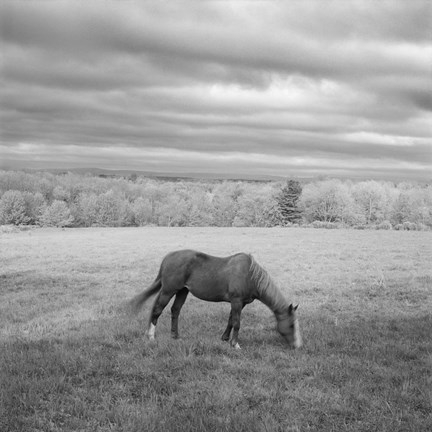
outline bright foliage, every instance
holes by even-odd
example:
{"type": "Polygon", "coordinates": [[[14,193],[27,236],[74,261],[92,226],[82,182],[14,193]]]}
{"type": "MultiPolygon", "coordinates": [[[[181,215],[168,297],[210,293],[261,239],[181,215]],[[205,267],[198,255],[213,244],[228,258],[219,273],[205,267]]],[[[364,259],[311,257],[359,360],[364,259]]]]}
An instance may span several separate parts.
{"type": "Polygon", "coordinates": [[[136,177],[132,178],[107,178],[69,173],[56,175],[44,172],[31,174],[22,172],[0,171],[0,224],[58,226],[216,226],[259,227],[301,225],[330,228],[345,227],[389,229],[428,229],[432,227],[432,186],[405,183],[395,184],[386,182],[368,181],[356,182],[331,179],[301,183],[292,179],[285,183],[275,182],[206,181],[183,180],[173,181],[136,177]]]}

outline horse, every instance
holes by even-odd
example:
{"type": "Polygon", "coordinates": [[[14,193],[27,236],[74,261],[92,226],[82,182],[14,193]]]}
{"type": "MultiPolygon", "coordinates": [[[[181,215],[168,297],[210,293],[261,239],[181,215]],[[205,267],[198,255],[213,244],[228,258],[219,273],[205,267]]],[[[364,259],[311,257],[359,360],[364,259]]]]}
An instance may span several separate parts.
{"type": "Polygon", "coordinates": [[[231,309],[227,326],[222,336],[222,340],[229,341],[232,330],[231,346],[240,350],[238,336],[242,309],[256,299],[260,301],[273,311],[276,318],[278,331],[286,341],[291,348],[299,348],[302,344],[299,326],[296,313],[298,307],[288,303],[267,272],[256,261],[251,254],[241,253],[226,257],[217,257],[193,250],[179,250],[167,254],[162,260],[157,277],[149,288],[134,297],[129,303],[132,311],[136,314],[150,297],[157,294],[151,310],[147,333],[150,340],[155,340],[155,331],[158,319],[171,298],[176,296],[171,308],[171,336],[176,339],[179,337],[178,324],[178,317],[189,292],[199,299],[211,302],[231,302],[231,309]]]}

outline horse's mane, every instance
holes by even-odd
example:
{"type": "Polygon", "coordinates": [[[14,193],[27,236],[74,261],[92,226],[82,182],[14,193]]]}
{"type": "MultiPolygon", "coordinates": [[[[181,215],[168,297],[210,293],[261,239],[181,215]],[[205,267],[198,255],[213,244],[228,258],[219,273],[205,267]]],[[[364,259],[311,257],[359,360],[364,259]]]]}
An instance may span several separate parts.
{"type": "Polygon", "coordinates": [[[251,262],[249,272],[251,280],[255,283],[258,292],[260,296],[260,300],[270,308],[275,313],[279,312],[286,308],[288,305],[286,300],[279,289],[266,270],[259,264],[256,261],[252,255],[250,255],[251,262]]]}

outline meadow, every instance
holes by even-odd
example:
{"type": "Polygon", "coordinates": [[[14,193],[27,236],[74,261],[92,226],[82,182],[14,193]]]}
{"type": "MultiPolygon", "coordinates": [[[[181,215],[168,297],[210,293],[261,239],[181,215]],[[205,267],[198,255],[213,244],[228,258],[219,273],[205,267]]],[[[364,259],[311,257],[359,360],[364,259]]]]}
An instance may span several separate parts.
{"type": "Polygon", "coordinates": [[[142,228],[39,229],[0,233],[0,431],[14,431],[420,431],[432,430],[432,232],[333,230],[290,228],[142,228]],[[180,316],[180,340],[171,340],[169,305],[159,320],[155,343],[144,338],[151,300],[137,318],[129,315],[124,303],[152,283],[163,256],[169,251],[190,247],[214,255],[228,255],[241,251],[251,253],[269,273],[288,299],[300,305],[298,310],[304,345],[301,350],[289,350],[276,331],[273,313],[257,301],[243,310],[240,334],[241,351],[220,340],[230,309],[228,304],[206,303],[189,296],[180,316]]]}

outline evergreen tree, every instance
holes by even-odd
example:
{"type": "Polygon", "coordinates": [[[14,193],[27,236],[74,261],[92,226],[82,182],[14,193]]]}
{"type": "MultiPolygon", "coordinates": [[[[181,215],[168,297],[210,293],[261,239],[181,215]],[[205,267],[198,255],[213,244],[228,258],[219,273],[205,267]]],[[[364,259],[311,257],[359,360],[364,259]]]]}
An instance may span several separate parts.
{"type": "Polygon", "coordinates": [[[301,220],[302,214],[301,210],[298,205],[298,201],[300,197],[302,190],[301,184],[297,181],[293,180],[289,180],[285,186],[282,189],[278,197],[277,196],[277,201],[281,217],[284,224],[297,223],[301,220]]]}

